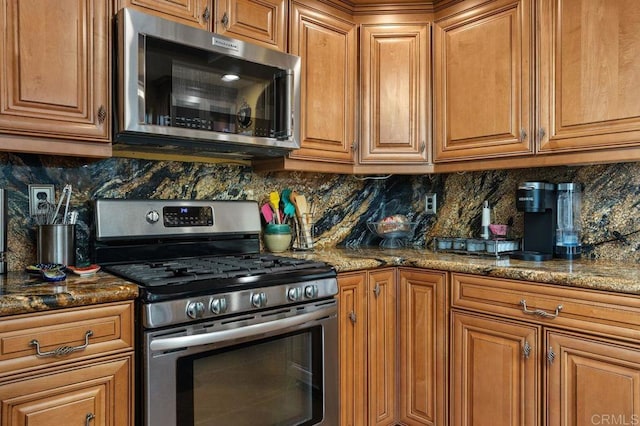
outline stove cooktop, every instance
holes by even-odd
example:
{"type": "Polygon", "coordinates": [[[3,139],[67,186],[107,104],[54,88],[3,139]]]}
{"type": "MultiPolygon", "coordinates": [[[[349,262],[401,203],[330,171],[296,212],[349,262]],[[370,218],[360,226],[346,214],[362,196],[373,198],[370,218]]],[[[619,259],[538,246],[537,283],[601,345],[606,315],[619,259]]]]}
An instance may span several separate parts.
{"type": "Polygon", "coordinates": [[[103,267],[106,271],[141,285],[141,299],[146,302],[151,302],[247,289],[257,287],[263,287],[328,278],[335,278],[337,272],[326,263],[267,254],[244,254],[238,255],[211,256],[111,265],[103,267]]]}

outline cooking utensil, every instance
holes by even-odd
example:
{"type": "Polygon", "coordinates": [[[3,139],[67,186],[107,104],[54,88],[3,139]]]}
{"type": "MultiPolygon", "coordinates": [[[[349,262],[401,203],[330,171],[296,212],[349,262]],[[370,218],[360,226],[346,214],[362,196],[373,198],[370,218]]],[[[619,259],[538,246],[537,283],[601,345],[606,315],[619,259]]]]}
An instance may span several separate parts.
{"type": "Polygon", "coordinates": [[[275,221],[277,224],[281,224],[280,215],[280,207],[279,209],[280,197],[278,193],[279,192],[274,191],[272,192],[271,192],[269,197],[270,201],[270,203],[274,211],[275,221]]]}
{"type": "Polygon", "coordinates": [[[284,189],[281,194],[281,199],[284,205],[283,210],[285,217],[294,217],[296,213],[296,210],[294,205],[291,201],[290,197],[292,192],[291,189],[284,189]]]}
{"type": "Polygon", "coordinates": [[[310,221],[310,216],[307,202],[305,196],[294,191],[291,194],[291,199],[294,205],[296,210],[296,214],[298,219],[301,231],[300,235],[304,242],[304,247],[309,249],[313,246],[313,241],[311,236],[310,221]]]}
{"type": "Polygon", "coordinates": [[[266,222],[269,224],[273,223],[273,211],[268,203],[265,204],[261,206],[261,212],[266,222]]]}

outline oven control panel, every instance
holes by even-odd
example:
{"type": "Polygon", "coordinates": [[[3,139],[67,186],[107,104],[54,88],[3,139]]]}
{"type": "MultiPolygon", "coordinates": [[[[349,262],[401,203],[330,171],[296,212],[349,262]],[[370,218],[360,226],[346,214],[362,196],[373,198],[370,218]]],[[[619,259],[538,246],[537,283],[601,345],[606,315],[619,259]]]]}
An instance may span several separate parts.
{"type": "Polygon", "coordinates": [[[145,328],[152,328],[227,315],[237,315],[263,309],[310,302],[332,297],[337,293],[337,281],[334,277],[317,280],[250,289],[206,296],[152,303],[143,305],[143,324],[145,328]]]}
{"type": "Polygon", "coordinates": [[[164,226],[169,227],[198,226],[211,226],[214,224],[213,219],[213,209],[209,206],[169,206],[163,208],[163,212],[164,226]]]}

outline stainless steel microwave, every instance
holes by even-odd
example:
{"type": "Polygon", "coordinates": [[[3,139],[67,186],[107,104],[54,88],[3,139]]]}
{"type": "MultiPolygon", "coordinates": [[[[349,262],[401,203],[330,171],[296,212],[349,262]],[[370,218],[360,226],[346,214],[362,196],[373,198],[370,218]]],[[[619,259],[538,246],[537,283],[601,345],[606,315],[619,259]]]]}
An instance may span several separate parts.
{"type": "Polygon", "coordinates": [[[126,8],[119,11],[116,17],[116,94],[114,125],[114,151],[122,148],[145,151],[185,154],[244,157],[260,157],[279,156],[300,147],[299,131],[300,91],[300,57],[229,38],[126,8]]]}

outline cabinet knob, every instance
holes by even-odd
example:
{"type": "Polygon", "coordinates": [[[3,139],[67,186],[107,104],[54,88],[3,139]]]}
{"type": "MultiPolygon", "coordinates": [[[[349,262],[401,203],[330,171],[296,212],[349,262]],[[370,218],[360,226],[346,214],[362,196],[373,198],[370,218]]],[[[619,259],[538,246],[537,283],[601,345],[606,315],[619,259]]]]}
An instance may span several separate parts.
{"type": "Polygon", "coordinates": [[[527,340],[526,342],[525,340],[523,347],[523,355],[525,359],[529,359],[531,352],[531,347],[527,340]]]}
{"type": "Polygon", "coordinates": [[[520,132],[520,141],[526,141],[527,137],[527,133],[525,129],[523,127],[520,132]]]}
{"type": "Polygon", "coordinates": [[[538,135],[539,141],[545,140],[544,139],[546,135],[546,132],[544,128],[540,128],[538,132],[538,135]]]}
{"type": "Polygon", "coordinates": [[[210,18],[210,14],[211,15],[209,7],[207,6],[204,11],[202,15],[203,20],[204,22],[208,22],[210,18]]]}
{"type": "Polygon", "coordinates": [[[103,104],[98,108],[97,115],[98,122],[99,124],[103,124],[106,119],[106,109],[103,104]]]}
{"type": "Polygon", "coordinates": [[[227,12],[225,12],[222,17],[221,20],[221,22],[224,28],[227,29],[228,29],[229,19],[227,12]]]}
{"type": "Polygon", "coordinates": [[[373,291],[376,297],[378,297],[380,293],[380,287],[378,283],[376,283],[376,285],[374,287],[373,291]]]}
{"type": "Polygon", "coordinates": [[[552,364],[555,359],[556,354],[555,353],[551,347],[550,347],[548,352],[547,355],[547,360],[549,364],[552,364]]]}
{"type": "Polygon", "coordinates": [[[350,311],[352,312],[349,312],[348,317],[349,318],[351,322],[355,324],[357,320],[357,317],[354,311],[350,311]]]}
{"type": "Polygon", "coordinates": [[[426,149],[426,142],[424,141],[422,141],[422,143],[420,147],[420,153],[424,153],[426,149]]]}

